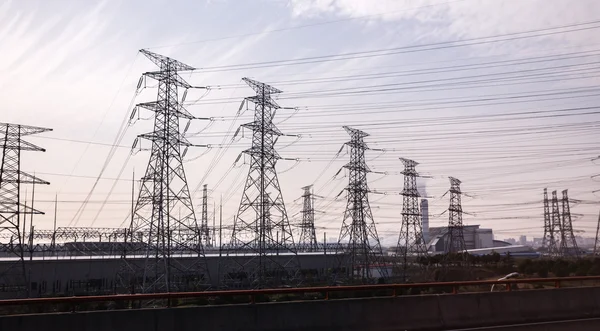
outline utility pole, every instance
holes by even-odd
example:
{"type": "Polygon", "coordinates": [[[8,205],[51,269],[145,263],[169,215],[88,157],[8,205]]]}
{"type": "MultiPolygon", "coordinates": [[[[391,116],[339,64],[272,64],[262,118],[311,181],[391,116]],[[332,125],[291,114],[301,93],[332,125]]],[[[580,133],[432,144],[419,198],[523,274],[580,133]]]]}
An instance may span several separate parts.
{"type": "Polygon", "coordinates": [[[551,220],[552,226],[551,232],[553,235],[553,240],[551,240],[548,249],[549,254],[553,256],[560,256],[564,253],[560,248],[564,239],[564,235],[558,201],[557,194],[556,190],[552,192],[552,202],[551,200],[552,208],[551,220]]]}
{"type": "Polygon", "coordinates": [[[195,68],[178,61],[146,50],[140,50],[142,54],[159,67],[158,71],[146,72],[144,76],[158,81],[158,92],[156,101],[137,104],[135,111],[142,108],[154,112],[154,130],[137,137],[151,141],[151,155],[144,175],[141,180],[139,193],[135,206],[129,236],[133,248],[139,250],[133,255],[143,255],[142,259],[125,256],[118,277],[125,288],[134,288],[141,293],[188,291],[203,289],[210,282],[202,243],[196,219],[182,159],[189,147],[195,147],[185,137],[185,132],[191,121],[198,118],[189,113],[183,106],[184,99],[188,89],[194,88],[178,74],[182,71],[190,71],[195,68]],[[191,252],[194,256],[184,264],[173,261],[172,256],[173,250],[191,252]],[[184,130],[179,129],[181,120],[188,121],[184,130]],[[180,88],[185,90],[181,99],[179,92],[180,88]]]}
{"type": "Polygon", "coordinates": [[[396,253],[401,259],[403,277],[406,280],[411,260],[418,262],[423,257],[427,256],[427,249],[423,234],[421,218],[421,213],[419,209],[419,199],[420,195],[417,188],[416,179],[419,175],[416,170],[416,166],[418,162],[404,158],[400,158],[405,167],[402,173],[404,176],[404,186],[401,194],[403,197],[402,220],[400,232],[397,244],[396,253]]]}
{"type": "Polygon", "coordinates": [[[387,277],[387,270],[383,265],[383,254],[369,202],[368,196],[370,191],[368,186],[367,175],[370,171],[366,163],[365,153],[369,148],[364,141],[365,137],[369,136],[366,132],[356,129],[344,126],[351,139],[344,144],[350,148],[350,162],[343,167],[349,171],[349,182],[346,188],[347,198],[347,204],[340,232],[337,249],[343,249],[343,253],[339,255],[340,268],[347,270],[344,276],[352,280],[358,279],[365,282],[374,277],[372,268],[377,268],[380,277],[387,277]]]}
{"type": "Polygon", "coordinates": [[[315,196],[312,191],[312,185],[301,188],[304,190],[304,194],[302,195],[303,201],[303,208],[301,212],[302,216],[302,220],[300,226],[301,231],[300,236],[298,243],[304,247],[307,251],[311,252],[317,250],[317,241],[315,227],[315,211],[314,206],[315,196]]]}
{"type": "Polygon", "coordinates": [[[562,226],[563,234],[561,244],[561,250],[563,256],[572,256],[579,257],[580,253],[574,234],[568,196],[568,190],[562,190],[562,226]]]}
{"type": "Polygon", "coordinates": [[[230,285],[255,288],[270,287],[282,284],[296,285],[298,281],[300,265],[293,241],[292,230],[290,226],[276,170],[276,164],[281,158],[274,148],[278,138],[285,135],[272,123],[277,110],[281,108],[271,96],[283,92],[271,86],[248,78],[242,79],[256,92],[255,96],[245,98],[244,103],[254,103],[254,121],[241,126],[252,131],[252,146],[243,152],[250,157],[250,167],[234,223],[231,240],[231,247],[227,250],[228,258],[224,281],[226,286],[230,285]],[[272,254],[279,251],[279,257],[272,254]],[[278,236],[273,230],[282,233],[278,236]]]}
{"type": "Polygon", "coordinates": [[[57,201],[58,203],[57,197],[57,193],[55,196],[54,216],[53,229],[51,243],[51,250],[54,252],[56,248],[56,237],[57,217],[57,201]]]}
{"type": "MultiPolygon", "coordinates": [[[[33,246],[34,232],[34,226],[33,222],[35,213],[31,213],[30,216],[30,225],[28,241],[29,259],[31,262],[32,260],[34,248],[33,246]]],[[[32,194],[31,209],[34,210],[35,192],[35,182],[33,182],[32,185],[32,194]]],[[[35,172],[34,175],[35,177],[35,172]]]]}
{"type": "Polygon", "coordinates": [[[212,229],[211,243],[210,245],[213,250],[216,245],[216,203],[214,200],[213,202],[212,229]]]}
{"type": "Polygon", "coordinates": [[[21,194],[21,184],[36,184],[49,185],[49,183],[21,170],[21,151],[38,151],[45,152],[45,149],[23,140],[23,137],[50,131],[53,129],[7,123],[0,123],[0,132],[2,151],[2,156],[0,168],[0,213],[0,235],[7,235],[9,242],[4,242],[0,238],[0,245],[9,249],[9,253],[18,258],[15,262],[7,264],[0,273],[0,283],[4,284],[9,288],[15,288],[29,296],[29,284],[24,259],[25,231],[21,232],[21,222],[25,223],[27,214],[45,214],[41,212],[23,204],[21,194]]]}

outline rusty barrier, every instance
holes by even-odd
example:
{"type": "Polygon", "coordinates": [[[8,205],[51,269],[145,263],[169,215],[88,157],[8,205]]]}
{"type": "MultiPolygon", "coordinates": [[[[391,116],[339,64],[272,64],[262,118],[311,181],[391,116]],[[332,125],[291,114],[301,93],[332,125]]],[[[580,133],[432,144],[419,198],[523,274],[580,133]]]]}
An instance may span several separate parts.
{"type": "Polygon", "coordinates": [[[510,291],[518,289],[518,284],[524,284],[537,285],[538,289],[548,289],[565,287],[600,286],[600,276],[583,276],[579,277],[541,278],[471,281],[388,284],[347,286],[335,286],[244,290],[228,290],[193,292],[182,292],[85,296],[35,298],[0,300],[0,315],[7,315],[23,313],[43,313],[65,311],[87,311],[121,309],[130,309],[142,307],[172,307],[186,305],[208,305],[232,303],[242,303],[251,304],[276,301],[268,299],[275,296],[286,296],[284,301],[317,300],[333,300],[339,298],[398,296],[416,294],[453,294],[488,291],[493,284],[500,291],[510,291]],[[221,302],[217,299],[237,298],[237,301],[226,300],[221,302]],[[22,309],[18,307],[37,307],[37,309],[22,309]],[[336,295],[344,293],[351,295],[336,295]],[[88,305],[94,302],[98,305],[88,305]],[[152,304],[142,305],[143,302],[152,304]],[[426,292],[438,289],[438,291],[426,292]],[[422,291],[412,291],[416,289],[422,291]]]}

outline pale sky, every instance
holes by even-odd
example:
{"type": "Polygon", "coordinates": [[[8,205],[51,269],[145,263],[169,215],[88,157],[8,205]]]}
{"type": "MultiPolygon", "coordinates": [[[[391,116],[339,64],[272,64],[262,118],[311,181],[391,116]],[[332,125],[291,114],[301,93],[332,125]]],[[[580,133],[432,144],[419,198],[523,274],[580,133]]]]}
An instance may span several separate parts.
{"type": "Polygon", "coordinates": [[[192,143],[213,145],[213,149],[196,148],[187,152],[185,165],[198,217],[202,183],[211,189],[211,204],[224,197],[224,224],[230,224],[237,209],[248,168],[243,157],[234,165],[239,153],[250,146],[249,132],[239,133],[227,150],[238,125],[251,121],[251,110],[236,116],[242,99],[253,92],[240,81],[243,76],[266,82],[284,91],[277,99],[281,106],[299,108],[279,111],[275,121],[284,133],[301,135],[300,139],[282,136],[276,146],[281,156],[299,161],[280,161],[277,168],[291,223],[299,222],[301,187],[314,183],[316,193],[325,197],[317,203],[317,235],[337,238],[346,202],[343,194],[335,199],[349,179],[337,171],[349,160],[345,150],[335,157],[348,136],[341,126],[350,125],[372,134],[366,141],[373,147],[387,150],[367,154],[370,168],[388,175],[370,174],[370,189],[388,194],[372,194],[371,202],[378,231],[385,245],[395,245],[400,228],[402,165],[399,156],[419,161],[418,171],[431,178],[423,179],[430,197],[431,226],[447,225],[449,175],[463,180],[465,223],[493,229],[498,240],[519,235],[542,236],[542,190],[569,190],[571,198],[589,203],[573,204],[574,228],[593,238],[598,215],[600,193],[591,193],[600,188],[600,161],[591,161],[600,154],[600,118],[598,76],[600,65],[600,2],[593,0],[364,0],[62,1],[0,1],[0,79],[1,121],[53,128],[52,132],[28,139],[47,149],[47,153],[26,153],[23,168],[51,182],[50,186],[36,187],[36,207],[47,213],[34,219],[36,228],[51,229],[54,216],[54,195],[58,194],[58,225],[117,227],[127,225],[130,205],[132,171],[138,179],[144,171],[150,153],[142,150],[129,157],[135,136],[152,130],[152,113],[144,112],[117,138],[121,124],[129,119],[133,104],[156,99],[155,81],[147,80],[145,90],[134,95],[140,75],[156,67],[138,52],[142,47],[177,59],[199,69],[182,75],[194,86],[210,86],[208,93],[198,90],[188,92],[188,110],[199,117],[212,117],[212,121],[195,121],[188,131],[192,143]],[[119,144],[81,216],[75,214],[94,185],[115,140],[119,144]]]}

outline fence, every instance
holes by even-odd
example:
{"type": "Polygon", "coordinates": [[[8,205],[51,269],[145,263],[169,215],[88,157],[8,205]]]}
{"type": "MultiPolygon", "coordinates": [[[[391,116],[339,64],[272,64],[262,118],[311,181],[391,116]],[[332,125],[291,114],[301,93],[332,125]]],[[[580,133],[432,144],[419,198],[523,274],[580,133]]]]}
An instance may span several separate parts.
{"type": "Polygon", "coordinates": [[[504,291],[511,291],[519,289],[518,284],[529,284],[530,288],[547,289],[566,287],[594,286],[600,284],[600,276],[585,276],[581,277],[539,278],[477,281],[419,283],[388,284],[351,286],[311,287],[250,290],[239,290],[135,294],[92,296],[58,297],[0,300],[0,314],[45,313],[67,311],[87,311],[121,309],[130,309],[142,307],[170,307],[190,305],[209,305],[239,303],[254,304],[263,302],[309,300],[332,300],[344,298],[398,296],[405,295],[443,293],[451,295],[461,293],[489,291],[492,285],[497,289],[504,291]]]}

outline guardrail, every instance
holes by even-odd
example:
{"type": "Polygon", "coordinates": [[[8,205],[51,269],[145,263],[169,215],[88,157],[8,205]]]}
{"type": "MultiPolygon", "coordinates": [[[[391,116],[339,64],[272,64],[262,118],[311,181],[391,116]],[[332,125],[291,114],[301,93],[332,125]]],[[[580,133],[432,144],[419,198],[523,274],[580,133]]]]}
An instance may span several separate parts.
{"type": "MultiPolygon", "coordinates": [[[[595,285],[600,285],[600,276],[584,276],[580,277],[540,278],[475,281],[416,283],[366,285],[356,286],[338,286],[244,290],[157,293],[62,297],[17,299],[0,300],[0,314],[8,314],[21,313],[16,307],[43,305],[47,309],[33,310],[40,313],[58,311],[51,306],[63,305],[61,311],[87,311],[113,309],[120,309],[115,307],[81,306],[87,303],[129,303],[129,305],[119,307],[123,309],[140,307],[136,303],[154,300],[153,307],[171,307],[179,305],[178,301],[188,299],[214,299],[212,303],[208,300],[203,304],[219,304],[214,298],[221,298],[246,297],[247,301],[235,302],[252,304],[257,303],[259,297],[263,303],[267,297],[298,295],[294,297],[287,297],[285,301],[320,300],[331,300],[334,293],[352,292],[355,296],[347,296],[343,298],[362,297],[357,292],[370,293],[372,297],[378,297],[407,295],[409,290],[416,289],[442,289],[442,293],[453,294],[475,292],[482,292],[473,289],[483,286],[500,285],[505,285],[505,291],[511,291],[515,289],[516,284],[545,284],[544,289],[559,288],[565,286],[585,286],[584,282],[591,282],[595,285]],[[6,310],[12,306],[15,310],[6,310]],[[312,293],[310,297],[305,296],[312,293]]],[[[32,313],[31,309],[25,313],[32,313]]]]}

